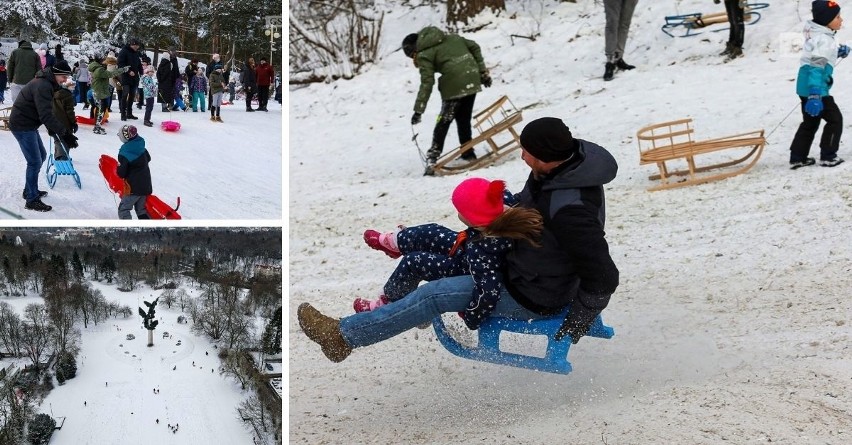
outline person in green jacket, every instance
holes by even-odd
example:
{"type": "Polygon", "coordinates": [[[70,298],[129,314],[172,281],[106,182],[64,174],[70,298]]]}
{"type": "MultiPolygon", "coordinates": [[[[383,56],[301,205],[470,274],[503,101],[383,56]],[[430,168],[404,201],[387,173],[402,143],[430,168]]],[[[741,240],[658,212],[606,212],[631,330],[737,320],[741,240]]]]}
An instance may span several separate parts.
{"type": "Polygon", "coordinates": [[[107,56],[103,58],[95,56],[94,60],[89,64],[88,69],[90,73],[91,81],[91,89],[97,110],[95,125],[93,129],[93,133],[98,134],[106,134],[106,130],[101,125],[104,118],[104,113],[108,107],[108,102],[112,95],[109,80],[129,71],[130,67],[126,66],[112,70],[107,70],[107,65],[117,65],[117,59],[112,56],[107,56]]]}
{"type": "MultiPolygon", "coordinates": [[[[421,81],[411,120],[412,125],[419,124],[435,82],[435,73],[439,73],[438,87],[442,100],[441,110],[434,129],[432,145],[427,152],[427,166],[424,175],[434,175],[434,166],[443,150],[444,142],[451,123],[456,122],[460,146],[472,140],[471,121],[476,94],[481,91],[481,86],[490,87],[492,81],[481,54],[480,46],[475,42],[457,35],[447,34],[435,27],[430,26],[422,29],[419,33],[406,36],[402,43],[402,49],[406,56],[412,58],[420,73],[421,81]]],[[[474,151],[470,150],[462,155],[462,159],[469,161],[476,159],[474,151]]]]}
{"type": "Polygon", "coordinates": [[[7,63],[8,81],[10,85],[10,97],[13,103],[20,92],[27,83],[34,78],[36,73],[42,69],[41,61],[39,56],[34,50],[31,43],[26,40],[21,40],[18,44],[18,48],[12,52],[7,63]]]}

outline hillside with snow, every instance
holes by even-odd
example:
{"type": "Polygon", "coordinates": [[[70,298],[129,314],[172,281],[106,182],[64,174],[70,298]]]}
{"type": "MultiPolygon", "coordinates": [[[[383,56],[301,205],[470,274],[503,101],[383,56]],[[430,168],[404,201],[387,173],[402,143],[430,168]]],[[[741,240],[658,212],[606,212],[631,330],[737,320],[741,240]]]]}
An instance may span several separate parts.
{"type": "MultiPolygon", "coordinates": [[[[636,9],[624,59],[638,67],[604,83],[604,11],[601,2],[509,2],[503,15],[481,14],[473,25],[482,29],[462,35],[479,43],[495,83],[476,97],[475,113],[505,94],[522,110],[525,123],[546,115],[562,118],[576,137],[596,142],[611,151],[619,163],[619,176],[607,186],[607,238],[622,281],[602,317],[617,331],[613,340],[584,339],[570,350],[573,373],[561,376],[460,359],[442,348],[431,330],[414,329],[382,343],[357,350],[341,364],[331,363],[301,331],[295,316],[298,305],[307,301],[334,318],[350,314],[354,297],[376,298],[396,262],[362,244],[363,230],[436,222],[461,230],[448,196],[461,179],[476,176],[505,180],[509,189],[519,191],[529,172],[518,152],[496,166],[452,176],[424,177],[417,147],[427,148],[441,100],[434,90],[420,126],[409,125],[420,78],[398,47],[404,36],[430,24],[441,26],[444,9],[393,7],[384,18],[382,61],[353,80],[291,88],[289,96],[289,334],[289,439],[291,443],[597,443],[620,444],[665,443],[849,443],[852,383],[849,277],[852,270],[852,252],[847,241],[852,213],[852,162],[832,168],[788,169],[789,145],[801,120],[795,86],[803,19],[810,19],[810,1],[772,2],[756,24],[745,27],[745,57],[726,63],[720,55],[728,35],[719,24],[694,37],[672,38],[660,31],[667,15],[725,10],[710,1],[640,2],[636,9]],[[640,166],[635,132],[648,124],[693,117],[698,139],[765,129],[768,145],[752,171],[720,182],[650,193],[655,166],[640,166]]],[[[852,65],[845,61],[837,65],[832,92],[843,112],[852,114],[852,65]]],[[[512,338],[514,346],[530,350],[541,343],[533,338],[512,338]]],[[[839,156],[852,161],[848,133],[841,140],[839,156]]],[[[447,137],[446,151],[458,144],[454,128],[447,137]]],[[[840,30],[837,40],[847,42],[849,30],[840,30]]]]}

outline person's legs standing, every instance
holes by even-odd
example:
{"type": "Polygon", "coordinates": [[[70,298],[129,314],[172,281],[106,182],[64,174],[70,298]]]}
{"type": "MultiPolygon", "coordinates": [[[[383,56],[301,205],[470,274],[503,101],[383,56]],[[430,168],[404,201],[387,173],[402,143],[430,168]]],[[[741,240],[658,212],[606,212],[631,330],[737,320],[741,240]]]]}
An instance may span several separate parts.
{"type": "Polygon", "coordinates": [[[616,54],[619,39],[618,37],[620,22],[621,11],[624,0],[603,0],[606,20],[604,33],[605,37],[605,54],[607,63],[614,63],[617,59],[616,54]]]}
{"type": "Polygon", "coordinates": [[[259,106],[257,110],[266,111],[266,105],[268,101],[269,87],[260,85],[258,87],[258,94],[259,106]]]}
{"type": "Polygon", "coordinates": [[[134,209],[138,219],[142,220],[143,219],[150,219],[149,215],[146,208],[147,195],[142,195],[144,196],[139,196],[134,205],[134,209]]]}
{"type": "Polygon", "coordinates": [[[819,116],[812,116],[805,111],[805,104],[809,98],[800,96],[803,121],[798,128],[790,147],[790,164],[806,161],[813,141],[821,120],[819,116]]]}
{"type": "Polygon", "coordinates": [[[9,88],[10,88],[10,97],[12,104],[22,89],[23,89],[24,85],[20,85],[15,83],[12,83],[9,88]]]}
{"type": "Polygon", "coordinates": [[[31,202],[39,198],[38,181],[38,175],[47,154],[37,130],[32,131],[11,131],[18,142],[27,164],[25,176],[25,184],[24,193],[27,202],[31,202]]]}
{"type": "Polygon", "coordinates": [[[88,89],[89,91],[89,86],[88,82],[78,82],[80,102],[84,103],[83,109],[89,108],[89,104],[87,99],[88,89]]]}
{"type": "Polygon", "coordinates": [[[252,99],[254,92],[252,88],[248,86],[247,85],[244,89],[246,105],[246,111],[254,111],[251,105],[252,99]]]}
{"type": "Polygon", "coordinates": [[[824,125],[820,145],[821,152],[820,155],[820,161],[828,161],[836,159],[843,128],[843,118],[840,110],[832,96],[823,97],[824,108],[820,116],[827,123],[824,125]]]}
{"type": "Polygon", "coordinates": [[[627,39],[629,34],[629,30],[636,5],[639,0],[623,0],[618,19],[619,21],[617,43],[615,50],[616,62],[623,59],[627,39]]]}
{"type": "Polygon", "coordinates": [[[54,160],[63,160],[67,159],[68,155],[67,151],[65,148],[64,144],[58,136],[53,136],[52,138],[54,149],[54,160]]]}
{"type": "MultiPolygon", "coordinates": [[[[472,139],[472,135],[471,122],[476,94],[472,94],[461,98],[457,107],[455,114],[455,119],[459,140],[460,146],[468,142],[472,139]]],[[[468,161],[476,160],[476,154],[472,148],[460,156],[461,158],[468,161]]]]}
{"type": "Polygon", "coordinates": [[[124,85],[122,92],[125,96],[124,104],[125,108],[125,112],[128,119],[134,119],[133,112],[133,106],[135,101],[136,95],[136,91],[138,88],[138,82],[134,76],[134,80],[124,85]]]}
{"type": "Polygon", "coordinates": [[[431,147],[427,152],[427,156],[429,164],[434,164],[440,156],[443,150],[445,139],[451,124],[455,119],[456,110],[459,104],[460,99],[452,99],[450,100],[442,101],[441,111],[436,122],[433,132],[433,138],[431,147]]]}
{"type": "Polygon", "coordinates": [[[149,97],[145,99],[145,106],[144,123],[147,124],[151,123],[151,117],[154,104],[154,97],[149,97]]]}
{"type": "Polygon", "coordinates": [[[119,219],[132,219],[130,211],[135,208],[136,204],[142,197],[135,195],[130,194],[123,197],[120,201],[118,208],[118,215],[119,219]]]}

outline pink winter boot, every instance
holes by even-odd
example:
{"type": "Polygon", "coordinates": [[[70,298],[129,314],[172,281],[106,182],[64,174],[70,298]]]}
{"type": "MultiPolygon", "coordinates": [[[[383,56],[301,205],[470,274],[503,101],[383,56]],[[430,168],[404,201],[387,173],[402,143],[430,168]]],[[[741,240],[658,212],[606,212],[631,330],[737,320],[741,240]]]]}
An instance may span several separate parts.
{"type": "Polygon", "coordinates": [[[353,308],[356,313],[371,311],[376,309],[384,305],[390,303],[385,295],[381,295],[377,300],[370,300],[359,298],[355,299],[353,303],[353,308]]]}
{"type": "Polygon", "coordinates": [[[373,230],[366,230],[363,235],[365,243],[370,247],[376,250],[379,250],[385,253],[390,257],[394,259],[399,258],[401,254],[397,245],[396,238],[398,231],[383,233],[373,230]]]}

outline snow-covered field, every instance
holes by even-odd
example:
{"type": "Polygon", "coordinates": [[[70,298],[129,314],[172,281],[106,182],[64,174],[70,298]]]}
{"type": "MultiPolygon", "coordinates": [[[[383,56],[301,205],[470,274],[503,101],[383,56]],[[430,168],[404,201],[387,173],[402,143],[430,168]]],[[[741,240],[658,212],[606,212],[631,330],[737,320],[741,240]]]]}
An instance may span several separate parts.
{"type": "MultiPolygon", "coordinates": [[[[832,168],[788,169],[789,144],[801,119],[794,87],[799,55],[789,45],[800,40],[801,20],[810,17],[810,1],[771,2],[758,23],[746,27],[744,57],[725,64],[720,56],[728,32],[707,32],[690,38],[671,38],[660,31],[665,15],[722,11],[724,7],[705,0],[684,0],[673,2],[641,1],[635,13],[625,60],[638,67],[603,83],[603,5],[585,0],[577,3],[507,1],[508,14],[478,17],[482,30],[464,35],[479,42],[495,83],[477,97],[477,111],[505,94],[524,111],[524,123],[543,116],[560,116],[576,136],[608,147],[620,164],[619,176],[607,187],[608,240],[622,279],[603,318],[617,330],[614,340],[584,339],[571,350],[572,374],[560,376],[469,361],[452,356],[438,344],[431,330],[413,330],[377,345],[357,350],[342,364],[330,363],[298,328],[295,308],[306,300],[333,317],[348,315],[355,296],[375,297],[396,263],[362,245],[362,230],[435,221],[460,229],[449,199],[452,188],[465,177],[501,178],[517,191],[529,172],[517,154],[502,164],[456,176],[424,177],[409,123],[419,79],[409,60],[396,50],[405,35],[441,21],[444,10],[400,8],[385,16],[383,60],[357,79],[292,89],[289,98],[289,153],[289,439],[291,443],[515,443],[702,444],[733,443],[847,444],[852,433],[852,334],[849,292],[852,254],[848,241],[852,216],[852,161],[832,168]],[[692,116],[699,139],[764,128],[769,142],[761,159],[751,172],[724,181],[662,192],[647,193],[655,167],[638,165],[637,130],[645,125],[692,116]],[[541,30],[536,41],[513,37],[541,30]]],[[[852,114],[852,61],[838,64],[832,91],[842,111],[852,114]]],[[[440,102],[435,90],[417,133],[420,147],[427,147],[440,102]]],[[[852,160],[848,133],[840,144],[840,157],[852,160]]],[[[446,149],[458,142],[451,128],[446,149]]],[[[850,31],[840,30],[838,40],[847,42],[850,31]]]]}
{"type": "MultiPolygon", "coordinates": [[[[117,219],[118,197],[108,188],[98,167],[99,157],[105,153],[115,158],[121,145],[117,132],[122,124],[134,124],[144,139],[152,159],[150,165],[154,194],[174,207],[177,197],[181,199],[179,212],[185,220],[276,220],[282,218],[282,106],[273,100],[268,103],[269,112],[246,113],[244,100],[222,107],[221,116],[224,123],[211,122],[209,112],[160,112],[160,104],[155,104],[152,116],[153,127],[143,127],[144,108],[133,112],[140,120],[122,122],[115,99],[106,135],[93,134],[91,125],[80,125],[78,130],[79,148],[71,150],[74,166],[81,178],[82,188],[78,189],[71,176],[59,176],[53,189],[49,188],[44,174],[47,163],[42,167],[38,186],[50,194],[42,200],[53,207],[53,211],[42,213],[24,209],[25,201],[20,198],[24,185],[26,163],[12,132],[0,131],[0,145],[4,150],[3,160],[0,164],[0,205],[6,212],[0,211],[0,219],[14,218],[8,212],[30,219],[117,219]],[[160,128],[160,123],[167,120],[176,121],[182,125],[178,132],[166,132],[160,128]]],[[[49,153],[51,139],[43,125],[40,131],[42,139],[49,153]]],[[[76,114],[89,117],[89,110],[82,110],[83,104],[77,104],[76,114]]]]}
{"type": "MultiPolygon", "coordinates": [[[[176,322],[181,312],[179,306],[158,305],[156,315],[160,322],[154,333],[154,347],[147,347],[147,331],[143,328],[135,311],[137,307],[144,307],[143,300],[150,301],[162,292],[145,287],[129,292],[121,292],[106,283],[92,282],[93,288],[101,291],[106,299],[134,308],[134,314],[127,318],[112,318],[82,330],[81,351],[77,359],[78,375],[52,391],[37,410],[58,418],[65,417],[64,425],[54,433],[51,444],[79,444],[118,443],[140,445],[151,443],[174,444],[200,443],[217,444],[251,444],[251,436],[237,416],[236,407],[247,397],[236,380],[219,375],[218,351],[211,342],[190,332],[190,324],[176,322]],[[167,427],[179,425],[176,434],[167,427]],[[126,334],[133,334],[135,339],[127,341],[126,334]],[[171,337],[162,338],[165,331],[171,337]]],[[[3,298],[21,312],[26,304],[41,301],[37,298],[3,298]]],[[[188,289],[189,296],[195,296],[192,290],[188,289]]]]}

